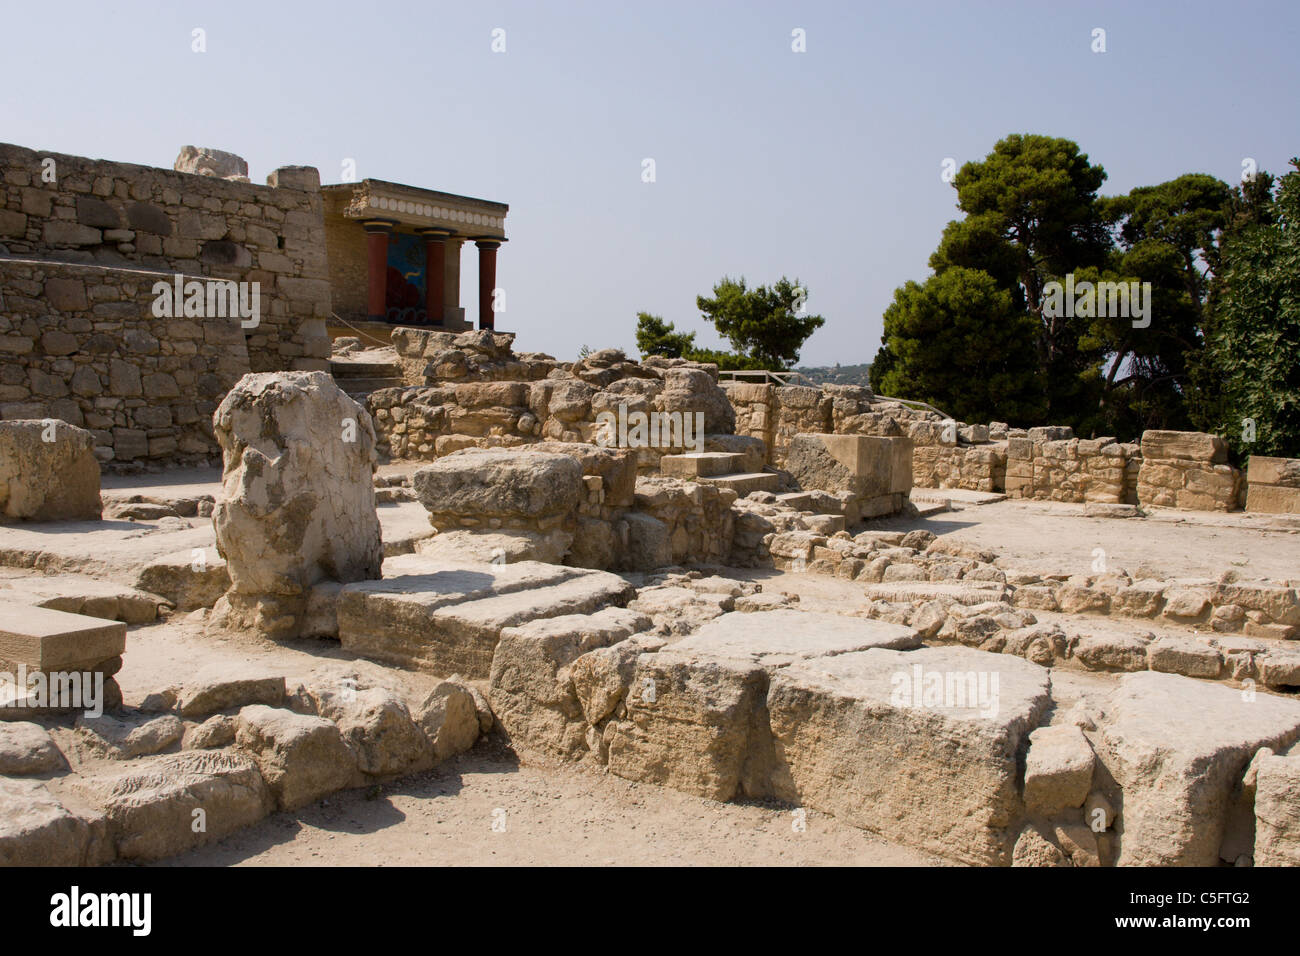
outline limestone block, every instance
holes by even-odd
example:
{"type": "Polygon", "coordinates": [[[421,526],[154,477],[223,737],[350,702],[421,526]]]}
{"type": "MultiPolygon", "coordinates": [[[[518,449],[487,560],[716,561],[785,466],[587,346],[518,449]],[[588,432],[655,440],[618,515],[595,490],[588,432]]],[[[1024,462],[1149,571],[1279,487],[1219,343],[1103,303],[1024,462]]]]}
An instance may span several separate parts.
{"type": "Polygon", "coordinates": [[[1158,430],[1148,430],[1143,432],[1141,443],[1143,460],[1178,459],[1210,463],[1224,463],[1227,459],[1227,444],[1220,436],[1205,433],[1158,430]]]}
{"type": "Polygon", "coordinates": [[[299,631],[310,586],[322,580],[349,582],[379,577],[383,553],[374,495],[375,436],[371,416],[340,389],[328,372],[289,372],[246,374],[222,402],[214,417],[214,430],[225,460],[221,498],[215,506],[214,523],[219,551],[226,560],[232,584],[227,600],[231,618],[272,637],[294,637],[299,631]]]}
{"type": "Polygon", "coordinates": [[[24,664],[29,669],[46,673],[91,670],[97,665],[122,656],[126,642],[126,627],[124,623],[22,604],[0,602],[0,660],[12,665],[24,664]]]}
{"type": "Polygon", "coordinates": [[[262,705],[249,705],[239,712],[236,740],[238,746],[253,756],[280,809],[295,809],[311,803],[332,792],[359,783],[357,758],[344,741],[337,726],[329,720],[262,705]]]}
{"type": "Polygon", "coordinates": [[[1009,864],[1016,833],[1009,829],[1022,812],[1015,758],[1030,730],[1039,722],[1049,703],[1047,670],[1021,659],[957,647],[897,651],[877,649],[797,662],[774,673],[767,700],[775,751],[772,794],[779,799],[829,812],[845,821],[906,844],[974,864],[1009,864]]]}
{"type": "Polygon", "coordinates": [[[94,454],[94,438],[90,432],[56,419],[0,421],[0,519],[23,519],[43,521],[68,519],[95,520],[101,516],[99,463],[94,454]]]}
{"type": "Polygon", "coordinates": [[[572,456],[532,451],[517,451],[501,449],[464,449],[417,470],[412,481],[415,493],[430,514],[435,525],[446,524],[462,516],[493,517],[512,522],[535,522],[543,518],[571,516],[584,499],[581,463],[572,456]]]}
{"type": "Polygon", "coordinates": [[[1254,866],[1300,866],[1300,755],[1282,756],[1265,756],[1258,761],[1254,801],[1255,823],[1254,866]]]}
{"type": "Polygon", "coordinates": [[[220,839],[267,816],[275,805],[256,763],[244,754],[221,751],[191,751],[133,761],[119,774],[89,780],[82,788],[96,802],[102,802],[109,837],[119,857],[134,860],[158,860],[220,839]],[[202,810],[206,829],[195,829],[196,810],[202,810]]]}
{"type": "Polygon", "coordinates": [[[496,718],[517,751],[568,757],[586,749],[586,724],[569,666],[589,652],[617,643],[650,626],[649,617],[623,608],[608,608],[591,615],[564,616],[534,621],[503,630],[492,663],[489,697],[496,718]]]}
{"type": "Polygon", "coordinates": [[[1029,736],[1030,744],[1026,761],[1024,798],[1028,811],[1050,816],[1062,810],[1082,806],[1091,789],[1095,758],[1092,748],[1078,727],[1069,724],[1035,729],[1029,736]]]}
{"type": "Polygon", "coordinates": [[[1118,863],[1124,865],[1170,866],[1217,866],[1232,794],[1254,752],[1265,745],[1279,751],[1300,736],[1300,703],[1266,694],[1244,695],[1239,690],[1169,674],[1149,673],[1127,674],[1107,702],[1096,742],[1098,757],[1123,791],[1123,834],[1118,863]]]}

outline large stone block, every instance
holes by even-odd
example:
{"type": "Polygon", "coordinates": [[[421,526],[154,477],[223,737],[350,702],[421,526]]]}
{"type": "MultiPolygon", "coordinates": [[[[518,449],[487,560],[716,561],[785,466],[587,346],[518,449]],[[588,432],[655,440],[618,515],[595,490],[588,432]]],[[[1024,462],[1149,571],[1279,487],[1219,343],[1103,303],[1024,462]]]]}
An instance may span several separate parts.
{"type": "Polygon", "coordinates": [[[756,797],[771,795],[773,754],[765,701],[770,676],[793,663],[882,647],[911,647],[921,639],[909,628],[872,620],[786,610],[726,614],[705,624],[694,634],[660,652],[639,656],[625,696],[626,719],[616,722],[609,746],[609,771],[628,779],[657,783],[718,800],[730,799],[738,793],[756,797]]]}
{"type": "Polygon", "coordinates": [[[1143,460],[1180,459],[1218,464],[1227,462],[1227,444],[1220,436],[1205,433],[1158,430],[1148,430],[1143,432],[1141,443],[1143,460]]]}
{"type": "Polygon", "coordinates": [[[275,805],[256,763],[245,754],[211,751],[170,754],[132,762],[127,769],[114,776],[92,780],[85,789],[102,800],[109,834],[118,855],[125,859],[152,860],[167,857],[218,840],[267,816],[275,805]],[[195,828],[196,812],[202,810],[203,828],[195,828]]]}
{"type": "Polygon", "coordinates": [[[280,809],[297,809],[335,791],[360,783],[357,757],[344,741],[338,727],[330,720],[261,705],[249,705],[239,712],[236,740],[239,747],[253,755],[280,809]]]}
{"type": "Polygon", "coordinates": [[[1017,757],[1030,730],[1038,724],[1049,703],[1048,671],[1021,659],[963,648],[947,647],[900,651],[877,649],[797,662],[775,673],[766,701],[774,744],[773,796],[833,814],[841,820],[943,856],[974,864],[1010,864],[1015,837],[1012,827],[1023,809],[1018,787],[1017,757]]]}
{"type": "Polygon", "coordinates": [[[98,519],[101,515],[99,463],[94,454],[94,437],[90,432],[56,419],[0,421],[0,519],[58,520],[63,519],[98,519]]]}
{"type": "Polygon", "coordinates": [[[30,669],[48,673],[56,671],[69,672],[93,669],[95,665],[121,656],[125,651],[126,627],[124,623],[23,604],[0,603],[0,660],[13,665],[24,664],[30,669]]]}
{"type": "Polygon", "coordinates": [[[910,493],[912,485],[912,442],[909,438],[854,435],[801,434],[794,437],[787,452],[786,468],[805,490],[848,491],[861,498],[874,498],[886,495],[910,493]]]}
{"type": "Polygon", "coordinates": [[[583,471],[581,463],[571,455],[499,449],[463,449],[417,470],[412,481],[415,493],[430,514],[432,523],[453,526],[460,517],[495,518],[513,523],[526,523],[548,518],[562,518],[573,514],[584,498],[583,471]]]}
{"type": "Polygon", "coordinates": [[[370,415],[340,389],[327,372],[290,372],[247,374],[224,399],[214,415],[214,429],[224,457],[222,496],[215,506],[214,519],[218,549],[226,561],[233,587],[217,608],[233,623],[243,623],[271,637],[295,637],[302,622],[307,594],[313,584],[323,580],[349,582],[379,577],[383,553],[374,495],[375,436],[370,415]]]}
{"type": "Polygon", "coordinates": [[[1119,865],[1178,866],[1217,866],[1234,791],[1252,757],[1262,746],[1280,750],[1300,737],[1300,702],[1265,694],[1253,694],[1176,675],[1147,672],[1126,675],[1105,706],[1105,720],[1098,725],[1097,756],[1123,791],[1123,830],[1118,861],[1119,865]]]}
{"type": "Polygon", "coordinates": [[[588,652],[617,643],[650,626],[650,618],[624,608],[608,608],[591,615],[572,615],[538,620],[503,630],[493,658],[489,694],[493,712],[516,752],[535,752],[564,758],[586,750],[586,724],[569,666],[588,652]]]}
{"type": "Polygon", "coordinates": [[[1258,761],[1254,801],[1255,821],[1254,866],[1300,866],[1300,755],[1285,756],[1264,756],[1258,761]]]}

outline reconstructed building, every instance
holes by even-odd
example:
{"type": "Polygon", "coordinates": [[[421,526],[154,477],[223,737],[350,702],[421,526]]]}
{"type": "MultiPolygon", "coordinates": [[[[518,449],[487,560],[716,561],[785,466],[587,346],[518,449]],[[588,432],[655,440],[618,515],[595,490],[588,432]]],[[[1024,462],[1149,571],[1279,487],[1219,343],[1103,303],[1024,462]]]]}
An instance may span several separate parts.
{"type": "Polygon", "coordinates": [[[203,461],[218,454],[210,423],[217,403],[247,371],[330,370],[331,318],[459,329],[468,327],[460,303],[460,249],[469,240],[478,248],[479,324],[492,329],[497,249],[504,240],[505,205],[372,180],[322,188],[316,168],[301,166],[278,167],[262,186],[248,181],[246,163],[229,153],[185,147],[173,170],[0,145],[0,419],[55,418],[91,430],[101,462],[203,461]],[[231,307],[242,300],[256,315],[231,307]]]}
{"type": "Polygon", "coordinates": [[[347,320],[434,326],[456,331],[470,328],[460,298],[462,245],[472,241],[478,250],[477,299],[479,328],[493,328],[497,249],[505,242],[504,225],[508,205],[376,180],[367,179],[358,183],[323,186],[325,232],[332,298],[336,313],[347,320]]]}

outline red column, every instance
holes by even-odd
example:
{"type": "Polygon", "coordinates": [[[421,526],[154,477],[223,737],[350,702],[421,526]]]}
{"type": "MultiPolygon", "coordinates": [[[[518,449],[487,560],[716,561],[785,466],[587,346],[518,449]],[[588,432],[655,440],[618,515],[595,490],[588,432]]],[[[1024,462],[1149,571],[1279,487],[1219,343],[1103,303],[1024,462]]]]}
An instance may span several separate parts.
{"type": "Polygon", "coordinates": [[[446,240],[451,231],[440,229],[421,230],[426,240],[426,304],[427,320],[434,325],[444,325],[445,298],[446,240]]]}
{"type": "Polygon", "coordinates": [[[386,319],[387,253],[388,237],[392,230],[392,223],[388,221],[367,221],[362,223],[367,235],[368,281],[368,318],[373,321],[382,321],[386,319]]]}
{"type": "Polygon", "coordinates": [[[475,240],[479,251],[479,329],[494,329],[494,317],[493,302],[496,285],[496,264],[497,250],[502,240],[496,239],[475,240]]]}

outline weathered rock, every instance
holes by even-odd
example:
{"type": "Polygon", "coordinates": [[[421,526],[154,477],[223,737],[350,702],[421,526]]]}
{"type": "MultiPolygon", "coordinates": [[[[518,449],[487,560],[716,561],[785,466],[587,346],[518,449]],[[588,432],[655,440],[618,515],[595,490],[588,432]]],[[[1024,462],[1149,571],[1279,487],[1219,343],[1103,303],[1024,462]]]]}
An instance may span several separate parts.
{"type": "Polygon", "coordinates": [[[227,746],[234,741],[237,728],[237,719],[229,715],[217,714],[210,717],[200,724],[187,727],[182,740],[182,747],[187,750],[213,749],[227,746]]]}
{"type": "Polygon", "coordinates": [[[455,527],[462,516],[493,518],[515,523],[572,515],[584,498],[581,462],[569,455],[499,449],[463,449],[417,470],[413,479],[414,490],[436,527],[455,527]]]}
{"type": "Polygon", "coordinates": [[[877,649],[797,662],[775,672],[766,701],[775,745],[774,797],[829,812],[839,819],[944,856],[975,864],[1010,863],[1016,833],[1009,828],[1022,811],[1016,761],[1025,737],[1040,720],[1049,703],[1047,671],[1019,659],[955,646],[899,651],[877,649]]]}
{"type": "Polygon", "coordinates": [[[94,455],[95,440],[91,432],[56,419],[0,421],[0,519],[55,520],[97,520],[101,515],[99,462],[94,455]]]}
{"type": "Polygon", "coordinates": [[[344,740],[356,756],[358,768],[365,774],[380,778],[427,769],[433,765],[434,745],[416,725],[405,703],[391,692],[382,688],[370,688],[354,692],[329,692],[318,697],[319,714],[335,722],[344,740]]]}
{"type": "Polygon", "coordinates": [[[1253,857],[1255,866],[1300,866],[1300,755],[1268,756],[1259,761],[1255,783],[1254,809],[1255,813],[1255,840],[1253,857]]]}
{"type": "Polygon", "coordinates": [[[1098,670],[1139,671],[1147,668],[1147,648],[1151,640],[1145,636],[1129,634],[1080,635],[1073,644],[1071,651],[1072,656],[1089,669],[1098,670]]]}
{"type": "Polygon", "coordinates": [[[195,751],[149,758],[130,764],[119,775],[91,780],[87,787],[102,803],[110,837],[120,858],[150,860],[164,858],[220,839],[267,816],[275,806],[255,762],[243,754],[221,751],[195,751]]]}
{"type": "Polygon", "coordinates": [[[597,725],[611,715],[622,701],[632,683],[638,658],[644,653],[653,653],[663,648],[667,642],[659,637],[647,634],[638,634],[608,646],[593,650],[578,657],[568,669],[579,705],[588,724],[597,725]]]}
{"type": "Polygon", "coordinates": [[[214,606],[230,587],[231,581],[226,562],[215,548],[208,547],[177,552],[154,560],[139,570],[134,585],[141,590],[166,598],[178,611],[185,612],[214,606]]]}
{"type": "Polygon", "coordinates": [[[68,811],[39,781],[0,778],[0,866],[10,867],[63,866],[79,866],[102,861],[89,858],[94,840],[93,828],[86,820],[68,811]]]}
{"type": "Polygon", "coordinates": [[[295,809],[311,803],[330,793],[359,783],[356,756],[345,743],[338,728],[329,720],[260,705],[250,705],[240,710],[236,738],[238,746],[252,754],[280,809],[295,809]]]}
{"type": "Polygon", "coordinates": [[[673,653],[754,663],[769,669],[816,657],[825,657],[873,648],[904,649],[920,646],[921,638],[912,628],[877,620],[787,609],[752,614],[725,614],[703,625],[692,635],[672,645],[673,653]]]}
{"type": "Polygon", "coordinates": [[[219,552],[226,558],[232,585],[221,614],[274,638],[297,637],[310,587],[321,580],[349,582],[379,577],[383,553],[374,495],[375,435],[370,415],[340,389],[326,372],[249,373],[228,393],[214,415],[214,430],[225,460],[222,494],[213,514],[219,552]]]}
{"type": "Polygon", "coordinates": [[[658,784],[716,800],[728,800],[740,793],[755,796],[766,795],[770,745],[762,712],[768,674],[757,665],[662,652],[642,654],[637,660],[632,683],[625,698],[626,718],[613,722],[607,758],[610,772],[626,779],[658,784]]]}
{"type": "Polygon", "coordinates": [[[1071,865],[1065,852],[1054,841],[1054,837],[1049,828],[1030,823],[1020,834],[1013,847],[1011,867],[1067,867],[1071,865]]]}
{"type": "Polygon", "coordinates": [[[702,440],[704,433],[730,434],[735,431],[735,411],[725,393],[718,385],[714,376],[700,368],[680,367],[666,369],[664,373],[664,390],[655,398],[655,407],[662,412],[679,412],[685,415],[703,414],[703,430],[699,433],[702,440]]]}
{"type": "Polygon", "coordinates": [[[191,720],[221,711],[255,704],[262,704],[274,707],[283,705],[286,697],[284,677],[259,677],[255,678],[235,677],[214,677],[206,679],[200,676],[179,690],[177,707],[181,716],[191,720]]]}
{"type": "Polygon", "coordinates": [[[156,754],[172,746],[182,738],[185,725],[174,715],[165,715],[142,721],[127,721],[106,714],[92,718],[79,716],[75,722],[82,742],[101,755],[113,759],[129,759],[156,754]]]}
{"type": "Polygon", "coordinates": [[[196,147],[188,145],[182,147],[173,167],[176,171],[220,178],[248,182],[248,166],[246,160],[236,154],[207,147],[196,147]]]}
{"type": "Polygon", "coordinates": [[[1049,816],[1065,809],[1083,806],[1091,787],[1095,758],[1091,746],[1078,728],[1069,724],[1038,728],[1029,734],[1030,746],[1026,760],[1024,798],[1027,810],[1049,816]]]}
{"type": "Polygon", "coordinates": [[[469,750],[483,731],[474,696],[468,688],[452,680],[443,680],[429,693],[416,711],[414,720],[433,745],[436,759],[440,761],[469,750]]]}
{"type": "Polygon", "coordinates": [[[650,626],[649,617],[621,608],[608,608],[591,615],[543,619],[503,630],[493,658],[489,696],[495,716],[517,752],[534,751],[564,758],[585,750],[586,724],[569,666],[590,651],[617,643],[650,626]]]}
{"type": "Polygon", "coordinates": [[[63,756],[45,729],[37,724],[24,721],[0,722],[0,775],[16,775],[41,774],[60,769],[66,765],[63,756]]]}
{"type": "Polygon", "coordinates": [[[1105,706],[1106,718],[1099,726],[1097,756],[1123,790],[1123,831],[1118,864],[1215,866],[1233,790],[1255,751],[1264,746],[1280,749],[1300,737],[1300,703],[1264,694],[1246,695],[1237,690],[1173,675],[1149,672],[1125,675],[1105,706]]]}

